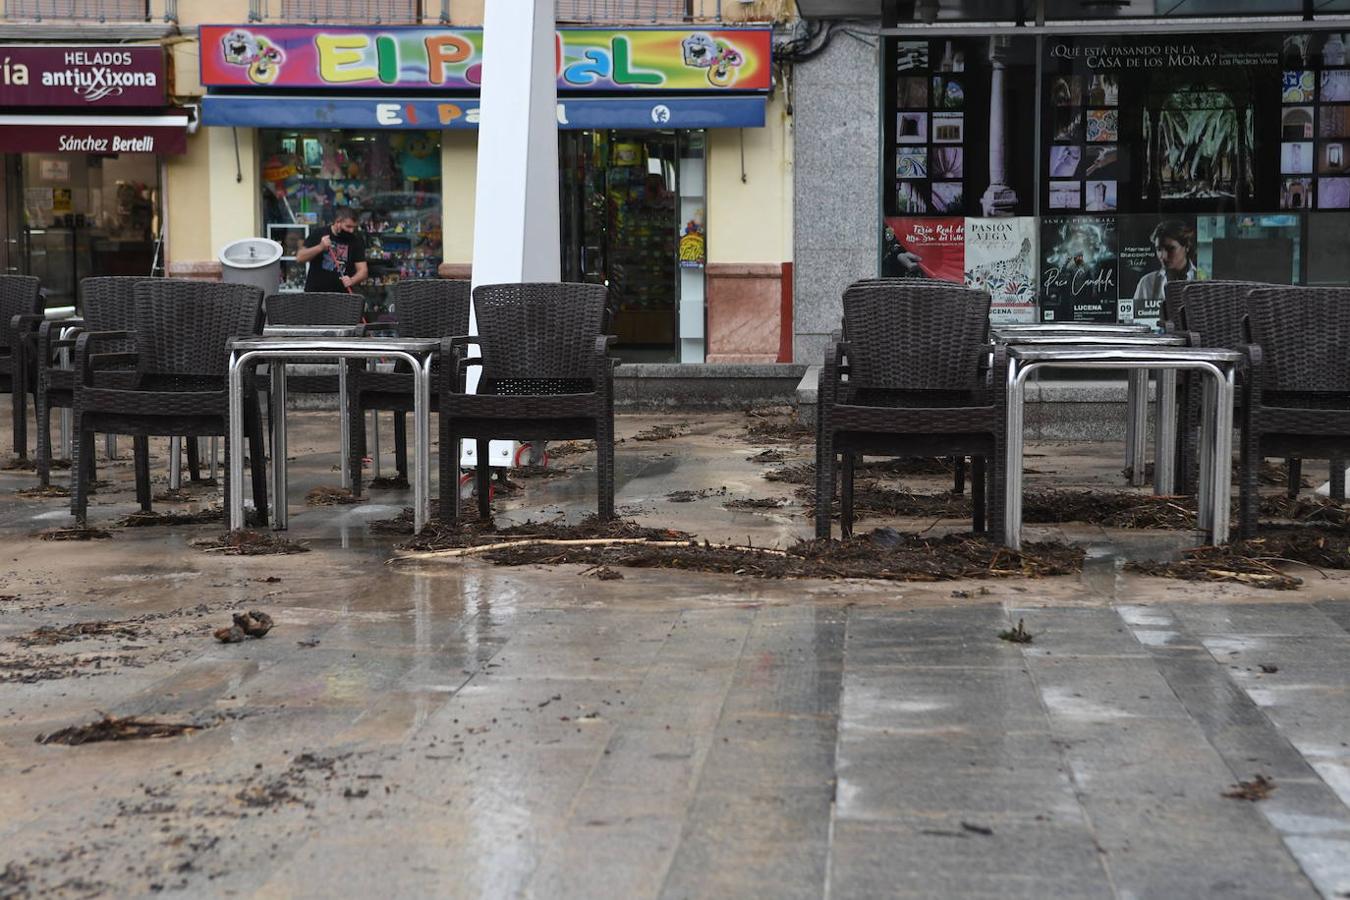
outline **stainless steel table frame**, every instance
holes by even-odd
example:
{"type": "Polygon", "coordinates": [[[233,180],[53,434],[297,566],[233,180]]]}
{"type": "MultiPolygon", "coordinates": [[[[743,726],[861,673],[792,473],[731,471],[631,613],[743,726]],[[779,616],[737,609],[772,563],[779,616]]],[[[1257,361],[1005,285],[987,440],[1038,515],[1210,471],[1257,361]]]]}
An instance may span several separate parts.
{"type": "MultiPolygon", "coordinates": [[[[351,325],[266,325],[263,332],[265,337],[288,337],[309,338],[313,337],[344,338],[360,337],[364,334],[365,324],[351,325]]],[[[339,434],[340,476],[340,486],[346,490],[351,488],[350,455],[350,432],[343,426],[339,434]]],[[[347,367],[339,363],[338,370],[339,389],[338,394],[340,421],[345,422],[347,417],[347,367]]],[[[283,528],[287,517],[282,513],[283,528]]],[[[213,456],[211,463],[214,468],[215,461],[213,456]]]]}
{"type": "MultiPolygon", "coordinates": [[[[1099,326],[1090,330],[1062,325],[1054,331],[1047,327],[1040,330],[1005,333],[1000,329],[994,330],[999,342],[1012,346],[1092,346],[1181,347],[1186,345],[1186,339],[1176,335],[1154,333],[1145,326],[1099,326]]],[[[1175,480],[1176,410],[1176,370],[1159,370],[1155,447],[1154,493],[1165,497],[1173,493],[1175,480]]],[[[1142,462],[1146,455],[1149,370],[1136,368],[1128,373],[1126,446],[1125,465],[1130,471],[1130,485],[1139,486],[1146,481],[1146,469],[1142,462]]]]}
{"type": "Polygon", "coordinates": [[[1005,540],[1010,548],[1019,549],[1022,507],[1025,381],[1037,368],[1122,369],[1131,372],[1191,370],[1206,375],[1202,400],[1201,465],[1198,504],[1198,525],[1209,533],[1211,542],[1227,541],[1229,526],[1231,488],[1232,414],[1235,369],[1242,356],[1235,351],[1167,346],[1013,346],[1008,348],[1005,540]]]}
{"type": "MultiPolygon", "coordinates": [[[[441,342],[435,339],[291,337],[265,337],[232,341],[229,347],[230,466],[229,523],[230,530],[244,527],[243,492],[243,402],[244,374],[250,364],[272,360],[271,375],[274,413],[272,458],[273,490],[273,525],[278,531],[287,527],[286,419],[286,363],[338,361],[341,372],[347,359],[391,358],[408,362],[414,373],[414,532],[420,532],[429,517],[430,477],[429,444],[430,369],[441,342]]],[[[345,432],[347,425],[344,415],[339,427],[345,432]]]]}

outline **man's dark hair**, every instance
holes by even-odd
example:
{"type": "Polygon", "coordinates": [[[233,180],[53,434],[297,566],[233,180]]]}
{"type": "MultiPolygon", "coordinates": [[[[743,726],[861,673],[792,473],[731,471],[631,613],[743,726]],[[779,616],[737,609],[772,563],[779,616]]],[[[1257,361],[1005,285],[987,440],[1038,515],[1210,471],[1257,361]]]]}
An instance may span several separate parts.
{"type": "Polygon", "coordinates": [[[1169,239],[1174,241],[1186,249],[1188,258],[1193,258],[1196,248],[1196,236],[1195,229],[1185,222],[1178,220],[1166,220],[1159,223],[1153,230],[1150,236],[1150,244],[1155,247],[1160,240],[1169,239]]]}
{"type": "Polygon", "coordinates": [[[341,206],[334,209],[333,220],[334,223],[345,221],[350,221],[355,222],[357,218],[356,213],[349,207],[341,206]]]}

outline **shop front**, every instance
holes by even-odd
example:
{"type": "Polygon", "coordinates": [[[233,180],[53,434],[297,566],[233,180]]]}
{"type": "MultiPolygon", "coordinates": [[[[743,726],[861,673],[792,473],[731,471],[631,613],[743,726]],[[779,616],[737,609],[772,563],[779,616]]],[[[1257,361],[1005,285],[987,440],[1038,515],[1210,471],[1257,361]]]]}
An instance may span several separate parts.
{"type": "Polygon", "coordinates": [[[1010,37],[1004,28],[996,34],[886,38],[883,52],[881,274],[936,277],[986,288],[993,294],[993,316],[1006,321],[1156,321],[1168,281],[1212,278],[1341,285],[1350,281],[1350,81],[1345,34],[1332,30],[1072,35],[1051,32],[1010,37]]]}
{"type": "Polygon", "coordinates": [[[4,63],[0,85],[0,151],[3,155],[4,241],[0,248],[6,272],[40,277],[48,306],[78,306],[80,280],[93,275],[152,275],[163,273],[163,161],[166,156],[185,152],[189,117],[184,111],[167,108],[165,55],[158,45],[17,45],[0,47],[4,63]]]}
{"type": "MultiPolygon", "coordinates": [[[[431,277],[444,260],[456,274],[467,274],[467,258],[447,248],[448,234],[472,232],[472,202],[460,194],[472,181],[473,153],[455,155],[452,134],[477,129],[481,30],[414,27],[380,29],[207,25],[201,32],[204,124],[257,129],[262,200],[261,230],[293,248],[308,227],[326,223],[337,205],[358,207],[372,252],[371,314],[386,311],[385,287],[403,278],[431,277]]],[[[617,31],[577,29],[558,32],[558,123],[560,134],[561,259],[564,278],[608,284],[622,356],[641,361],[703,361],[706,333],[707,129],[763,127],[769,76],[769,30],[660,29],[617,31]]],[[[288,269],[287,285],[301,284],[302,272],[288,269]]]]}

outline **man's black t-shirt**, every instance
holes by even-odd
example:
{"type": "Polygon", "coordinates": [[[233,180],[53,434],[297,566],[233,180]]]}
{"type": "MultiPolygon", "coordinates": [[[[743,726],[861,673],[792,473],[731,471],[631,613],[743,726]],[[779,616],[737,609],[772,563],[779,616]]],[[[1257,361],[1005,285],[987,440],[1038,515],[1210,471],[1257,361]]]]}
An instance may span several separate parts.
{"type": "Polygon", "coordinates": [[[348,234],[344,232],[333,234],[330,226],[312,231],[305,241],[305,247],[319,246],[324,235],[330,235],[332,242],[331,252],[325,251],[309,262],[304,289],[309,292],[347,293],[347,289],[340,280],[340,275],[355,276],[357,263],[366,261],[364,240],[359,233],[348,234]]]}

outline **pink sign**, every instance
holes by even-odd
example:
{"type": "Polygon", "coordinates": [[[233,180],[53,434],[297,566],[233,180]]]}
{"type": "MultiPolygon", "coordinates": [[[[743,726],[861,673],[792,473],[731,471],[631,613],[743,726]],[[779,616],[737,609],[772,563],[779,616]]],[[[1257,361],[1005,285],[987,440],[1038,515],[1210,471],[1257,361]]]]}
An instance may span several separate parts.
{"type": "Polygon", "coordinates": [[[0,106],[121,107],[163,107],[166,101],[166,72],[164,52],[159,46],[105,45],[29,45],[0,45],[0,106]]]}

